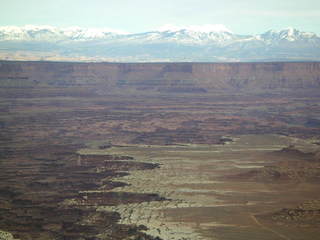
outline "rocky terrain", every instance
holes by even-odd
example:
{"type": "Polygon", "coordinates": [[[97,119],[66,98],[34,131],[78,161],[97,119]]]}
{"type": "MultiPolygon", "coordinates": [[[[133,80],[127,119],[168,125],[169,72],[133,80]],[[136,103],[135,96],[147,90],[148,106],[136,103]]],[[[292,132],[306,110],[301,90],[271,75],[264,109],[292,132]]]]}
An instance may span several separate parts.
{"type": "MultiPolygon", "coordinates": [[[[297,202],[319,197],[317,190],[318,181],[311,182],[301,178],[299,184],[295,178],[289,178],[281,181],[269,175],[251,181],[240,176],[230,179],[225,176],[232,176],[232,172],[249,171],[246,169],[262,169],[264,165],[283,160],[283,157],[276,154],[292,150],[286,147],[282,149],[282,146],[295,142],[295,138],[273,135],[242,135],[229,144],[221,145],[189,144],[160,146],[156,145],[130,145],[101,150],[88,148],[82,149],[79,153],[112,154],[129,154],[142,161],[148,161],[160,164],[161,167],[145,171],[133,170],[130,175],[120,176],[115,180],[128,183],[114,190],[120,192],[125,191],[132,192],[149,193],[153,192],[166,197],[166,201],[158,201],[116,205],[118,206],[101,206],[99,210],[115,211],[120,213],[121,218],[120,223],[129,224],[135,223],[147,226],[146,233],[165,239],[232,239],[230,233],[237,233],[239,238],[251,238],[258,234],[266,238],[282,239],[285,235],[289,240],[293,236],[288,230],[297,227],[293,222],[288,221],[285,226],[289,229],[276,230],[281,218],[286,219],[285,215],[286,211],[293,215],[299,216],[302,224],[303,219],[310,221],[309,230],[304,228],[299,230],[305,234],[304,239],[309,239],[309,231],[314,231],[318,224],[317,218],[318,212],[316,199],[305,203],[297,211],[293,209],[287,209],[270,213],[271,209],[276,209],[284,205],[291,205],[290,201],[297,202]],[[227,228],[229,237],[224,237],[223,228],[227,228]],[[211,232],[211,236],[206,236],[205,232],[211,232]],[[262,215],[267,210],[268,214],[262,215]],[[245,228],[245,233],[240,231],[245,228]],[[269,156],[273,156],[272,161],[269,156]]],[[[310,155],[302,153],[295,156],[295,160],[310,161],[302,158],[310,155]]]]}
{"type": "Polygon", "coordinates": [[[279,211],[275,212],[271,214],[263,215],[259,216],[259,218],[271,221],[275,221],[278,224],[290,225],[291,224],[298,226],[306,227],[319,226],[320,222],[320,201],[318,200],[312,200],[303,203],[298,206],[294,208],[285,208],[279,211]]]}
{"type": "MultiPolygon", "coordinates": [[[[24,148],[23,152],[28,154],[18,153],[18,149],[13,153],[6,152],[1,160],[2,171],[0,189],[0,198],[1,210],[0,228],[10,232],[18,239],[88,239],[123,239],[127,237],[131,239],[153,239],[139,232],[138,228],[118,225],[119,215],[113,212],[96,212],[97,206],[109,206],[127,203],[134,203],[146,201],[160,201],[164,199],[154,194],[119,193],[110,191],[125,184],[111,181],[114,177],[126,175],[124,171],[132,166],[132,169],[148,169],[156,167],[155,165],[130,162],[121,159],[127,159],[127,156],[115,158],[120,162],[115,162],[108,157],[96,159],[90,163],[87,158],[76,154],[76,146],[51,147],[43,145],[34,149],[30,147],[24,148]],[[85,192],[106,188],[110,192],[85,192]],[[111,168],[109,163],[116,167],[111,168]]],[[[4,239],[10,239],[9,235],[4,239]]]]}
{"type": "Polygon", "coordinates": [[[318,152],[314,152],[306,153],[301,151],[297,149],[293,146],[290,146],[274,152],[269,156],[270,160],[275,159],[277,160],[269,163],[271,164],[262,168],[252,170],[233,176],[228,176],[228,178],[233,178],[237,180],[241,179],[249,181],[260,181],[264,182],[271,181],[271,182],[278,181],[293,181],[304,182],[308,181],[315,182],[320,182],[320,161],[318,152]]]}
{"type": "Polygon", "coordinates": [[[202,93],[211,92],[215,90],[231,91],[246,90],[250,92],[260,90],[280,90],[293,89],[297,91],[302,90],[314,89],[320,87],[320,63],[314,62],[305,63],[301,62],[291,63],[153,63],[134,63],[130,64],[104,63],[74,63],[52,62],[6,62],[2,61],[0,64],[0,72],[1,86],[9,88],[18,86],[27,88],[56,87],[70,87],[83,86],[98,89],[100,94],[109,94],[118,90],[122,92],[126,89],[141,91],[151,91],[163,93],[202,93]]]}
{"type": "MultiPolygon", "coordinates": [[[[320,104],[319,87],[319,63],[245,63],[219,64],[177,63],[141,64],[34,62],[1,62],[0,64],[0,159],[0,239],[42,240],[71,239],[77,240],[110,239],[182,239],[186,237],[193,239],[258,239],[283,239],[283,235],[295,240],[303,235],[312,240],[318,232],[317,220],[307,228],[295,230],[295,223],[288,221],[281,225],[283,217],[276,218],[271,216],[285,216],[291,211],[304,202],[317,201],[320,197],[317,190],[319,181],[320,104]]],[[[317,215],[316,210],[297,214],[302,216],[317,215]]]]}

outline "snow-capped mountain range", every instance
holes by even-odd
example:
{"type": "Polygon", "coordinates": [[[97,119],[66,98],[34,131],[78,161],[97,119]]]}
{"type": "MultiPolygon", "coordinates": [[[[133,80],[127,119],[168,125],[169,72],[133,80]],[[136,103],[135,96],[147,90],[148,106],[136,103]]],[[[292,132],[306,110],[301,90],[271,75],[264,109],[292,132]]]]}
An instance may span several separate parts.
{"type": "Polygon", "coordinates": [[[82,59],[110,59],[116,61],[233,61],[286,60],[320,60],[320,38],[314,33],[304,32],[293,28],[289,28],[278,31],[272,30],[256,35],[245,35],[235,34],[223,25],[184,26],[185,27],[165,26],[153,31],[138,33],[129,33],[122,31],[105,28],[101,29],[73,27],[61,28],[50,26],[36,26],[28,25],[23,27],[9,26],[0,27],[0,58],[9,60],[11,56],[19,54],[30,55],[33,51],[42,59],[46,59],[46,56],[55,56],[75,58],[78,56],[82,59]]]}
{"type": "Polygon", "coordinates": [[[102,29],[92,28],[68,27],[70,28],[59,28],[51,26],[39,26],[27,25],[23,27],[10,26],[0,27],[0,40],[13,41],[48,41],[52,42],[65,41],[84,41],[102,39],[108,39],[119,35],[126,34],[126,32],[103,28],[102,29]]]}

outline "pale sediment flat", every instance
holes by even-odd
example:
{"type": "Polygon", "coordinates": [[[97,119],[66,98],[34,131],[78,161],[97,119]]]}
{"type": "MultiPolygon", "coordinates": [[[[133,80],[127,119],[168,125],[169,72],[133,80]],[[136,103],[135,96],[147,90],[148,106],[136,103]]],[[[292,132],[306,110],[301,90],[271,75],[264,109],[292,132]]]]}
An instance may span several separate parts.
{"type": "Polygon", "coordinates": [[[0,230],[0,240],[20,240],[15,238],[14,238],[12,234],[7,232],[3,231],[0,230]]]}
{"type": "MultiPolygon", "coordinates": [[[[99,207],[98,211],[115,211],[121,214],[120,223],[126,224],[143,225],[148,227],[147,233],[153,236],[158,236],[163,239],[180,240],[208,240],[223,239],[219,233],[205,234],[208,230],[228,228],[232,229],[253,228],[252,214],[248,211],[256,211],[257,205],[263,209],[270,209],[273,203],[272,198],[275,193],[268,185],[256,183],[232,183],[216,180],[223,173],[239,168],[260,168],[267,159],[261,159],[261,153],[279,150],[297,141],[290,138],[274,135],[248,135],[239,137],[232,144],[220,145],[157,146],[133,145],[123,147],[114,147],[104,150],[83,149],[79,152],[89,154],[115,154],[132,156],[136,161],[158,163],[161,167],[150,170],[140,170],[130,171],[130,175],[114,179],[116,181],[127,182],[128,186],[116,188],[110,191],[144,193],[156,193],[168,200],[163,201],[147,202],[132,204],[125,204],[112,207],[99,207]]],[[[255,226],[253,230],[247,230],[257,233],[266,231],[259,226],[255,226]]],[[[275,239],[282,238],[270,232],[265,235],[275,239]]]]}

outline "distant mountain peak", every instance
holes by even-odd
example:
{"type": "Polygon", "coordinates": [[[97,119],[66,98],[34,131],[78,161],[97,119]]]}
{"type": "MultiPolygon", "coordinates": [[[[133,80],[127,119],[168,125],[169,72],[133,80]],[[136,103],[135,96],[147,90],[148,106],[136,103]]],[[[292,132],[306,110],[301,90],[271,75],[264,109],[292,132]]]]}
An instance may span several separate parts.
{"type": "Polygon", "coordinates": [[[270,30],[264,33],[256,35],[242,35],[233,33],[223,25],[219,24],[213,25],[202,25],[180,26],[167,25],[153,31],[128,34],[122,31],[105,28],[60,27],[27,25],[22,27],[12,26],[0,27],[0,59],[25,58],[26,53],[40,56],[39,50],[44,57],[50,54],[56,58],[57,54],[63,57],[75,56],[88,57],[94,59],[101,57],[108,60],[113,59],[117,61],[173,61],[179,59],[185,61],[218,61],[259,60],[268,59],[273,61],[279,59],[306,60],[320,60],[320,39],[315,33],[304,32],[291,27],[279,30],[270,30]]]}
{"type": "Polygon", "coordinates": [[[124,35],[129,33],[120,30],[116,30],[108,28],[83,28],[75,26],[76,27],[67,27],[63,28],[47,25],[26,25],[21,27],[15,26],[0,26],[0,39],[5,40],[12,40],[25,41],[29,40],[40,41],[49,41],[72,40],[81,40],[104,39],[111,35],[124,35]]]}
{"type": "Polygon", "coordinates": [[[162,32],[172,32],[185,31],[203,33],[210,33],[214,32],[219,33],[224,32],[233,33],[227,27],[221,24],[211,24],[199,25],[179,26],[168,24],[157,29],[157,31],[162,32]]]}
{"type": "Polygon", "coordinates": [[[291,35],[298,33],[302,32],[301,31],[297,29],[292,27],[288,27],[288,28],[281,29],[279,30],[271,29],[264,33],[274,34],[278,34],[285,33],[291,35]]]}
{"type": "Polygon", "coordinates": [[[291,42],[296,41],[303,40],[307,40],[315,38],[318,38],[316,34],[311,32],[304,32],[292,27],[289,27],[284,29],[278,30],[270,30],[260,35],[261,38],[267,40],[286,40],[291,42]]]}

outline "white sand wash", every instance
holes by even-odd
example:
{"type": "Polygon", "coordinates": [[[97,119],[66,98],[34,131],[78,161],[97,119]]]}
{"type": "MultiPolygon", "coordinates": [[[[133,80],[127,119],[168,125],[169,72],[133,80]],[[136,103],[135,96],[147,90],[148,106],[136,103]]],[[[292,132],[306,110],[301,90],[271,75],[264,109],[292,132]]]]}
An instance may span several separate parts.
{"type": "MultiPolygon", "coordinates": [[[[290,141],[289,139],[273,135],[266,136],[259,143],[259,139],[255,136],[244,136],[240,138],[232,144],[224,145],[218,145],[160,146],[131,146],[104,150],[106,154],[122,154],[132,156],[138,161],[145,162],[151,162],[160,164],[160,168],[150,170],[130,171],[130,175],[114,179],[114,181],[121,181],[130,184],[129,186],[121,187],[110,191],[144,193],[155,193],[170,200],[157,202],[157,201],[134,204],[127,204],[110,207],[99,207],[98,211],[115,211],[121,214],[121,218],[120,223],[126,224],[145,225],[150,229],[145,232],[153,236],[158,236],[163,239],[174,240],[185,239],[183,240],[218,239],[213,236],[209,238],[202,235],[200,230],[212,226],[226,226],[223,224],[217,223],[209,219],[205,222],[199,222],[195,219],[178,221],[167,214],[167,209],[184,209],[192,214],[193,209],[205,207],[212,207],[222,205],[225,203],[214,198],[214,193],[225,194],[231,194],[227,191],[215,190],[215,184],[220,183],[212,180],[216,170],[222,168],[234,167],[235,153],[237,154],[237,167],[241,166],[241,159],[247,165],[249,161],[245,150],[256,151],[268,151],[278,149],[288,145],[290,141]]],[[[89,148],[84,151],[90,153],[89,148]]]]}

